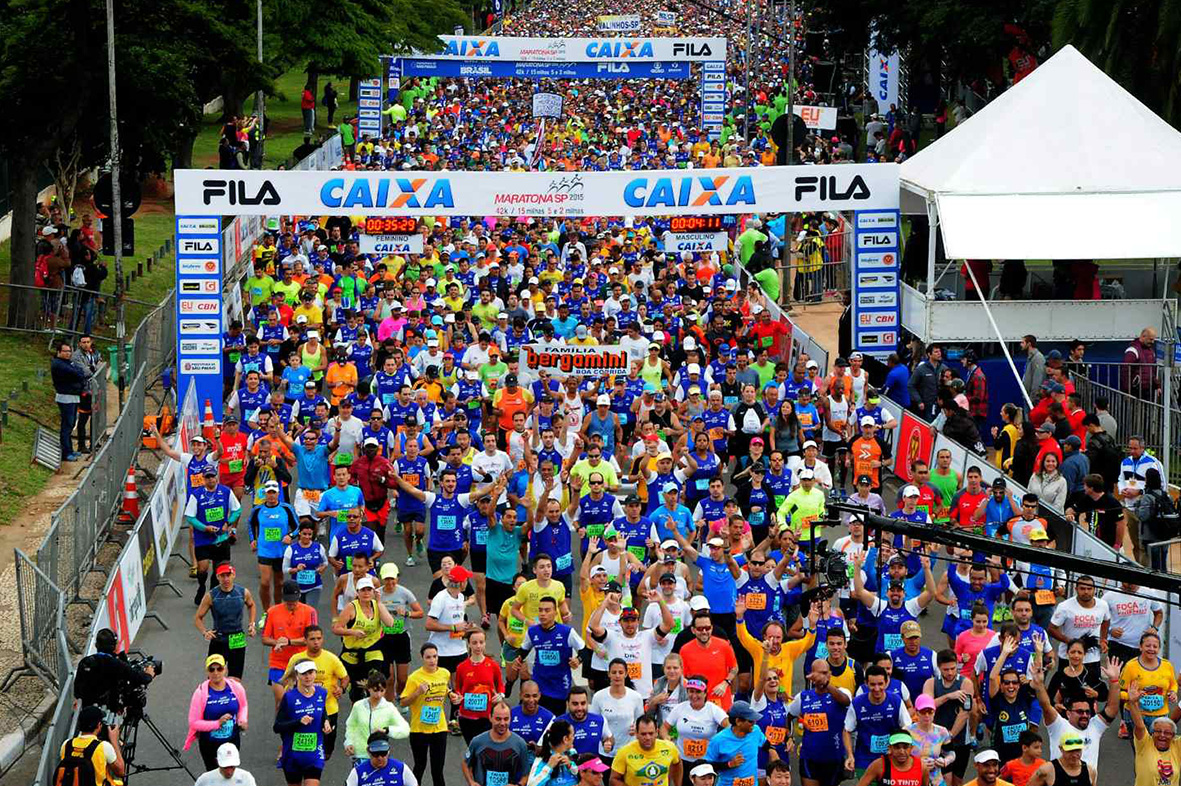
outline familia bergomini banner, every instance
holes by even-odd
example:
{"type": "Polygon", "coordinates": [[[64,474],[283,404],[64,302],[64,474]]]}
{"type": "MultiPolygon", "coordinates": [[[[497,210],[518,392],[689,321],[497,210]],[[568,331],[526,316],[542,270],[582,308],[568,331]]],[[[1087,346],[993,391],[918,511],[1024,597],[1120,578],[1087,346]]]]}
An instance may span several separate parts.
{"type": "Polygon", "coordinates": [[[611,346],[547,346],[536,344],[522,345],[519,351],[519,368],[522,373],[528,372],[535,376],[539,370],[544,370],[555,376],[575,376],[580,377],[616,374],[627,374],[629,366],[628,355],[625,349],[611,346]]]}

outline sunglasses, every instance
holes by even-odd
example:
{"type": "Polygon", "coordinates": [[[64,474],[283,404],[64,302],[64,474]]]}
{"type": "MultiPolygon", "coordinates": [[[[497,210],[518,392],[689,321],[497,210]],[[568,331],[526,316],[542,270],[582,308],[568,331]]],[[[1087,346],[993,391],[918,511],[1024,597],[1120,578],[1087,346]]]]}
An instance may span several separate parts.
{"type": "Polygon", "coordinates": [[[211,666],[206,670],[210,673],[221,672],[225,670],[225,667],[217,665],[213,665],[215,666],[211,666]]]}

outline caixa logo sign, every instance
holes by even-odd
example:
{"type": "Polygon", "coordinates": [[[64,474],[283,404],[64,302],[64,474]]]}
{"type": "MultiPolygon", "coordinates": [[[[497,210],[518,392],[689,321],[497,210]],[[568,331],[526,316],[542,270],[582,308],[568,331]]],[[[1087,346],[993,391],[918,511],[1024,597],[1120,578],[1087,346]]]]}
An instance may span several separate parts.
{"type": "Polygon", "coordinates": [[[480,57],[500,57],[498,42],[494,39],[462,39],[460,40],[449,40],[443,54],[452,56],[473,58],[480,57]]]}
{"type": "Polygon", "coordinates": [[[622,39],[611,39],[602,41],[593,41],[587,44],[585,51],[588,58],[610,58],[614,59],[627,58],[654,58],[653,44],[649,41],[630,41],[622,39]]]}
{"type": "Polygon", "coordinates": [[[273,184],[268,180],[259,185],[249,184],[242,180],[232,180],[208,179],[203,181],[203,204],[208,205],[212,204],[215,199],[225,198],[231,205],[253,206],[258,205],[279,205],[281,200],[277,190],[273,184]]]}
{"type": "Polygon", "coordinates": [[[752,180],[749,176],[731,177],[689,176],[673,178],[636,178],[626,185],[623,192],[624,200],[628,206],[635,208],[664,206],[668,207],[757,205],[757,199],[752,180]]]}
{"type": "Polygon", "coordinates": [[[798,203],[806,194],[816,194],[821,201],[867,200],[871,198],[871,191],[861,175],[856,175],[847,180],[836,175],[826,176],[797,176],[794,180],[794,198],[798,203]]]}
{"type": "Polygon", "coordinates": [[[450,180],[443,178],[382,178],[374,180],[359,178],[351,181],[344,178],[333,178],[326,181],[321,188],[320,201],[327,208],[451,208],[455,206],[450,180]]]}

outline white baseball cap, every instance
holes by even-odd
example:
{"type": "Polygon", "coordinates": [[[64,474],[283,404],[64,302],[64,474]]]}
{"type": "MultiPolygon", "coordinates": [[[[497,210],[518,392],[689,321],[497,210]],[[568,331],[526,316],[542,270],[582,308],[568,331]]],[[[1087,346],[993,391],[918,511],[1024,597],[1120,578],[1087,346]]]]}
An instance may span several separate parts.
{"type": "Polygon", "coordinates": [[[310,671],[314,671],[318,668],[313,660],[301,660],[293,666],[293,671],[298,674],[302,674],[310,671]]]}
{"type": "Polygon", "coordinates": [[[687,365],[687,374],[701,374],[701,369],[699,365],[695,363],[692,363],[687,365]]]}
{"type": "Polygon", "coordinates": [[[915,497],[920,496],[920,491],[916,486],[912,485],[906,485],[902,491],[902,495],[904,498],[913,496],[915,497]]]}
{"type": "Polygon", "coordinates": [[[799,480],[807,479],[814,479],[815,475],[813,469],[804,468],[799,470],[798,475],[799,480]]]}
{"type": "Polygon", "coordinates": [[[864,426],[867,425],[876,425],[876,421],[873,417],[869,415],[864,415],[860,420],[860,425],[864,426]]]}
{"type": "Polygon", "coordinates": [[[697,348],[697,344],[695,338],[691,336],[685,338],[684,343],[684,350],[693,350],[697,348]]]}
{"type": "Polygon", "coordinates": [[[219,768],[237,767],[240,766],[240,757],[238,749],[234,744],[229,742],[223,744],[217,749],[216,756],[216,761],[219,768]]]}
{"type": "Polygon", "coordinates": [[[369,576],[365,576],[356,582],[356,589],[359,590],[367,588],[374,589],[376,585],[373,579],[369,576]]]}
{"type": "Polygon", "coordinates": [[[611,402],[610,397],[605,394],[600,394],[596,399],[596,406],[610,406],[611,402]]]}

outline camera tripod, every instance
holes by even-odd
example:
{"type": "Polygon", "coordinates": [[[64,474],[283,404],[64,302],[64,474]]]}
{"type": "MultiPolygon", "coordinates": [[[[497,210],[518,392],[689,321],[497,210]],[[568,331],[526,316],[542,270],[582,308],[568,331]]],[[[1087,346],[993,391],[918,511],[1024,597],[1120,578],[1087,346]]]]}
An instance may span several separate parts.
{"type": "Polygon", "coordinates": [[[137,710],[129,708],[126,714],[124,722],[120,729],[120,742],[126,766],[125,782],[133,775],[144,772],[163,771],[183,769],[192,779],[196,778],[181,757],[181,751],[172,745],[151,719],[145,710],[137,710]],[[157,766],[146,766],[135,763],[139,729],[141,721],[161,745],[173,761],[173,765],[157,766]]]}

